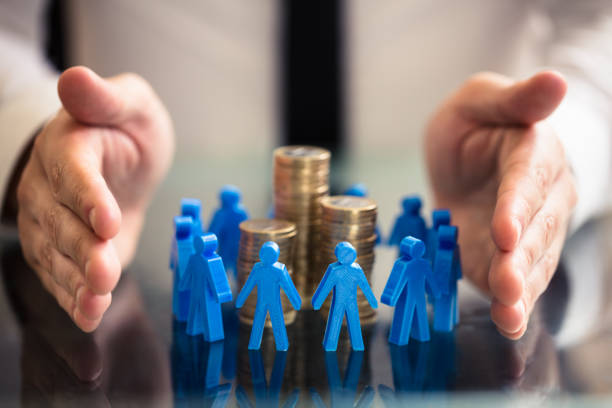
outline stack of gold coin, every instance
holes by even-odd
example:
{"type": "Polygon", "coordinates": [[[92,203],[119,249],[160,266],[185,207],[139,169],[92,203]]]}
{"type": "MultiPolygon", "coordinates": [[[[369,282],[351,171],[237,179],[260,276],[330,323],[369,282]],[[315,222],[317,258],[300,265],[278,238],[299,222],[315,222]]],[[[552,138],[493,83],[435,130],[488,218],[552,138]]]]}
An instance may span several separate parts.
{"type": "MultiPolygon", "coordinates": [[[[286,221],[271,219],[255,219],[242,222],[239,227],[241,232],[240,236],[239,251],[237,263],[238,282],[240,290],[243,287],[255,263],[259,262],[259,252],[263,244],[268,241],[273,241],[278,245],[280,250],[279,261],[287,266],[289,274],[293,275],[291,266],[293,261],[294,243],[297,231],[295,224],[286,221]]],[[[257,287],[251,293],[239,313],[240,320],[245,323],[252,324],[257,300],[257,287]]],[[[284,292],[281,298],[286,324],[293,323],[296,313],[284,292]]],[[[266,325],[271,326],[269,315],[266,320],[266,325]]]]}
{"type": "Polygon", "coordinates": [[[316,272],[319,228],[321,224],[321,208],[319,204],[319,199],[329,194],[329,184],[330,152],[322,148],[306,146],[285,146],[274,150],[274,214],[276,219],[288,220],[296,224],[298,234],[296,239],[294,259],[294,282],[303,299],[303,305],[309,305],[311,296],[318,283],[316,272]]]}
{"type": "MultiPolygon", "coordinates": [[[[357,252],[357,257],[356,261],[362,268],[366,277],[371,285],[371,276],[375,259],[374,251],[376,236],[375,232],[377,212],[377,205],[375,201],[369,198],[352,196],[329,196],[321,199],[322,219],[319,254],[320,258],[318,273],[318,282],[322,278],[329,264],[336,262],[335,248],[338,243],[345,241],[350,242],[355,248],[357,252]]],[[[376,316],[375,310],[371,308],[362,292],[358,291],[357,297],[361,322],[366,323],[373,321],[376,316]]],[[[329,298],[322,308],[322,312],[327,316],[330,304],[329,298]]]]}

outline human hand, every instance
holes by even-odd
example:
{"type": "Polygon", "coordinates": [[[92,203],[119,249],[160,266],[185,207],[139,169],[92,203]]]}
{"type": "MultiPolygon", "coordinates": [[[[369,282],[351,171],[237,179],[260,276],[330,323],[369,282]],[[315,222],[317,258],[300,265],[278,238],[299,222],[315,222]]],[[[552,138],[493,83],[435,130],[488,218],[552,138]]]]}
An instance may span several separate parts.
{"type": "Polygon", "coordinates": [[[36,137],[29,160],[22,174],[17,191],[19,210],[17,219],[22,250],[26,259],[36,272],[44,285],[79,328],[85,331],[95,330],[111,301],[111,293],[119,278],[122,269],[132,258],[150,197],[170,165],[174,145],[172,125],[168,114],[150,86],[141,78],[133,74],[124,74],[104,80],[85,67],[73,67],[64,72],[59,79],[58,91],[63,107],[36,137]]]}
{"type": "Polygon", "coordinates": [[[527,80],[515,82],[498,74],[484,73],[475,75],[445,101],[431,120],[426,131],[425,147],[430,178],[436,206],[452,209],[453,223],[459,226],[464,274],[479,288],[492,297],[491,316],[501,334],[516,340],[524,334],[530,314],[537,299],[547,287],[558,263],[572,210],[577,200],[573,177],[562,146],[554,131],[543,121],[556,109],[566,93],[566,81],[555,72],[540,72],[527,80]]]}

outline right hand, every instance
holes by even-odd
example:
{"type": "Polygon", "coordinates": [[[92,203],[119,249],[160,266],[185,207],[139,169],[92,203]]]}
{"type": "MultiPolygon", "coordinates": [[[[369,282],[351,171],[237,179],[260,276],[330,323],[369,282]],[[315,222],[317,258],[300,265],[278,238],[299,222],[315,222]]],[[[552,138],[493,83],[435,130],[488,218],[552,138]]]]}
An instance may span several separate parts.
{"type": "Polygon", "coordinates": [[[173,129],[168,113],[148,83],[135,74],[124,74],[104,80],[87,68],[75,67],[65,71],[59,78],[58,91],[63,106],[36,137],[29,160],[22,174],[17,191],[19,209],[17,222],[24,256],[44,285],[80,329],[91,332],[98,326],[111,301],[111,292],[119,279],[121,270],[133,257],[148,201],[170,165],[174,147],[173,129]]]}

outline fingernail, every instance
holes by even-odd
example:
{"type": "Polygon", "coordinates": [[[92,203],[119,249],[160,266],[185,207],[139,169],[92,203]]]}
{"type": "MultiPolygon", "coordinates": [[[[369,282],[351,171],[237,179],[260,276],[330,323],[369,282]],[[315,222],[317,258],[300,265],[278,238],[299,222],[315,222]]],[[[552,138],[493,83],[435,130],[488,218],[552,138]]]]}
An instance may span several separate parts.
{"type": "Polygon", "coordinates": [[[92,228],[93,229],[95,225],[95,219],[96,209],[94,208],[93,207],[90,211],[89,215],[89,219],[90,225],[92,228]]]}
{"type": "Polygon", "coordinates": [[[77,289],[76,298],[76,308],[80,308],[80,300],[86,288],[84,287],[86,286],[81,286],[77,289]]]}
{"type": "Polygon", "coordinates": [[[526,317],[526,307],[523,299],[522,298],[519,302],[518,307],[519,312],[522,314],[522,320],[524,323],[524,321],[526,317]]]}

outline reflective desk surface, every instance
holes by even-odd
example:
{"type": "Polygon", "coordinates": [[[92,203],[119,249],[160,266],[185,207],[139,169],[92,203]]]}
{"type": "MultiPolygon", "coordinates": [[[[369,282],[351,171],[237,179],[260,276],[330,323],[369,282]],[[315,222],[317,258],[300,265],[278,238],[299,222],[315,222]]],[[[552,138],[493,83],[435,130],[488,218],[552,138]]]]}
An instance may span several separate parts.
{"type": "MultiPolygon", "coordinates": [[[[224,308],[225,341],[208,344],[200,337],[186,336],[184,324],[174,322],[171,312],[171,276],[167,263],[172,218],[181,196],[194,196],[204,199],[205,220],[209,217],[218,183],[209,174],[198,180],[198,187],[209,185],[210,192],[190,194],[189,183],[183,176],[193,163],[175,167],[151,208],[136,261],[124,274],[113,295],[113,302],[98,330],[91,334],[81,333],[43,289],[32,271],[24,263],[18,242],[10,236],[0,238],[2,285],[0,306],[0,404],[42,406],[153,406],[190,405],[222,407],[282,406],[353,407],[414,405],[424,406],[612,406],[612,320],[604,307],[575,310],[570,269],[579,266],[581,273],[608,276],[612,273],[612,220],[603,218],[586,226],[572,238],[550,288],[539,302],[524,338],[516,342],[502,338],[489,319],[488,302],[463,281],[460,287],[461,322],[452,334],[432,333],[432,341],[425,343],[413,342],[404,348],[388,345],[387,338],[392,310],[382,304],[375,324],[363,327],[366,352],[352,352],[344,329],[337,353],[324,353],[321,343],[326,321],[319,312],[303,310],[288,328],[290,346],[288,352],[275,352],[272,334],[266,329],[260,352],[246,350],[251,328],[239,323],[232,304],[224,308]],[[577,323],[568,329],[567,321],[577,314],[577,323]]],[[[254,215],[263,214],[268,204],[269,181],[255,186],[247,181],[266,176],[270,167],[241,163],[250,171],[244,179],[226,181],[245,186],[245,200],[254,215]]],[[[396,251],[382,246],[378,251],[372,286],[379,297],[396,251]]],[[[398,197],[383,196],[378,202],[394,201],[380,209],[395,208],[398,197]]],[[[596,302],[601,306],[611,294],[606,291],[596,302]]],[[[393,217],[393,212],[380,217],[385,222],[393,217]]]]}

